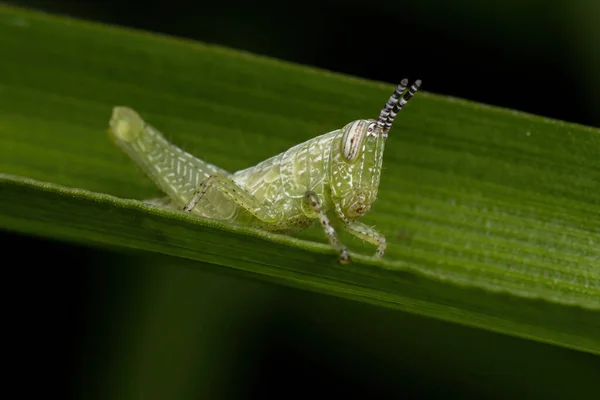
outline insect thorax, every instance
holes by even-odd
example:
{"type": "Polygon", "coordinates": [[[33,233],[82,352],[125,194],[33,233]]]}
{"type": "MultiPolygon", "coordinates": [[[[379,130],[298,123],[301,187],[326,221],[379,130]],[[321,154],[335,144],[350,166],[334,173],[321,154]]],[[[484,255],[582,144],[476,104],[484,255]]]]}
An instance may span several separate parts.
{"type": "Polygon", "coordinates": [[[302,213],[301,206],[302,198],[308,190],[316,192],[325,207],[329,207],[330,200],[329,189],[329,162],[332,142],[338,130],[317,137],[297,145],[282,153],[264,161],[252,167],[235,173],[234,178],[237,182],[251,193],[264,201],[268,202],[281,209],[283,219],[302,213]]]}

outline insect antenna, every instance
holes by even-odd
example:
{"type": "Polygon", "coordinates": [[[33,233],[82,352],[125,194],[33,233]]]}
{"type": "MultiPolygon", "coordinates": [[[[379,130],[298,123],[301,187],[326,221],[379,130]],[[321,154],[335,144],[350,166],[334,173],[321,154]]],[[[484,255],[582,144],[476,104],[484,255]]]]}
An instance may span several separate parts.
{"type": "Polygon", "coordinates": [[[417,92],[421,85],[421,80],[416,80],[406,93],[395,103],[392,109],[389,113],[387,120],[385,123],[384,132],[387,133],[391,128],[393,122],[395,118],[399,112],[404,106],[414,95],[417,92]]]}
{"type": "Polygon", "coordinates": [[[377,124],[383,131],[385,129],[385,125],[393,108],[398,102],[402,94],[406,89],[408,85],[408,79],[403,79],[389,99],[384,107],[380,113],[377,124]]]}

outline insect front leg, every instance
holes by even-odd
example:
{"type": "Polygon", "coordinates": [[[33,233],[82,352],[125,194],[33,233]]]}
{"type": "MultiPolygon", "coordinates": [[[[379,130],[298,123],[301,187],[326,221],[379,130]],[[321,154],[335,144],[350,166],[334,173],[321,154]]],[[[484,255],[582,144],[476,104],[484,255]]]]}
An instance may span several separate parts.
{"type": "Polygon", "coordinates": [[[386,240],[385,236],[373,228],[361,222],[357,221],[350,222],[348,221],[344,221],[344,227],[347,231],[355,236],[372,244],[377,246],[377,248],[375,256],[378,258],[382,257],[386,249],[386,240]]]}
{"type": "Polygon", "coordinates": [[[201,184],[195,192],[192,198],[184,208],[184,211],[189,212],[194,208],[210,188],[214,188],[236,203],[241,207],[252,214],[260,220],[266,223],[274,223],[278,221],[278,215],[269,205],[263,204],[256,198],[229,177],[221,174],[215,174],[210,176],[205,180],[201,184]]]}
{"type": "Polygon", "coordinates": [[[317,195],[312,191],[306,191],[304,198],[304,209],[308,212],[309,216],[316,215],[319,219],[325,233],[328,238],[331,245],[341,254],[339,259],[342,264],[346,264],[350,262],[350,258],[348,250],[340,241],[335,230],[332,226],[329,219],[321,207],[321,205],[317,195]]]}

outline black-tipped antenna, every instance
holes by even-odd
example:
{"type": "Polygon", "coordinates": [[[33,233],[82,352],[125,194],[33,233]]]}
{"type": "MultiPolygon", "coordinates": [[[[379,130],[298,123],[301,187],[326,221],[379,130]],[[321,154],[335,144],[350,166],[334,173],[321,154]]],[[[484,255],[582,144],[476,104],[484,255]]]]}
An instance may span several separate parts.
{"type": "Polygon", "coordinates": [[[385,123],[384,132],[388,132],[391,128],[393,122],[395,118],[399,112],[404,106],[414,95],[417,92],[421,85],[421,80],[416,80],[406,93],[395,103],[392,109],[389,113],[388,119],[385,123]]]}
{"type": "Polygon", "coordinates": [[[385,128],[386,121],[388,120],[390,113],[399,100],[401,95],[406,89],[408,85],[408,79],[403,79],[389,99],[384,107],[380,113],[377,124],[382,130],[385,128]]]}

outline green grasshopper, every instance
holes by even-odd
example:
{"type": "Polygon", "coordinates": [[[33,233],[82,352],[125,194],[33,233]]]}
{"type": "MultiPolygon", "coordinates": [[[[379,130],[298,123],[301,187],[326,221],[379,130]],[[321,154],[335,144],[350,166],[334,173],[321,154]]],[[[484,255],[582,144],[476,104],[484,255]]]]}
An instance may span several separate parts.
{"type": "Polygon", "coordinates": [[[338,250],[340,263],[349,263],[350,257],[347,248],[339,239],[331,221],[356,236],[377,246],[376,257],[381,258],[386,248],[386,238],[376,230],[356,220],[367,213],[376,199],[379,185],[385,141],[396,115],[417,91],[422,83],[418,80],[407,90],[409,80],[403,79],[385,105],[377,119],[361,119],[351,122],[342,128],[311,139],[254,166],[231,174],[227,171],[193,156],[167,141],[158,130],[149,125],[132,109],[125,107],[115,107],[109,124],[111,137],[144,171],[168,197],[150,202],[213,219],[262,229],[273,232],[284,232],[308,227],[317,219],[320,223],[332,247],[338,250]]]}

